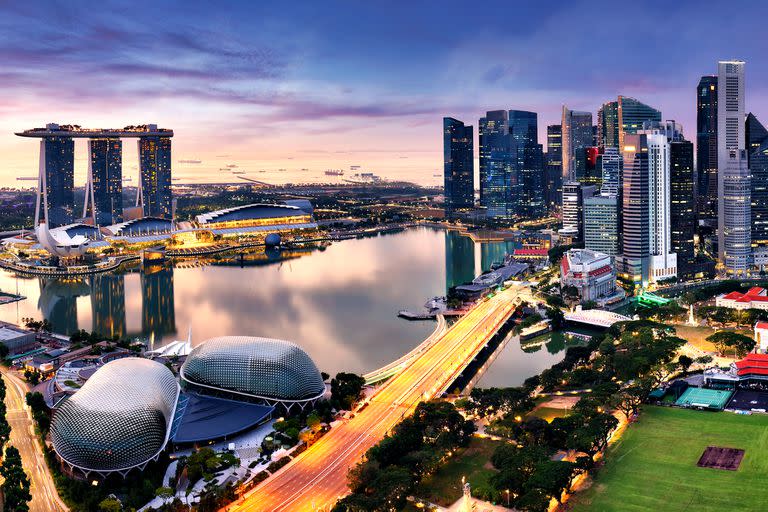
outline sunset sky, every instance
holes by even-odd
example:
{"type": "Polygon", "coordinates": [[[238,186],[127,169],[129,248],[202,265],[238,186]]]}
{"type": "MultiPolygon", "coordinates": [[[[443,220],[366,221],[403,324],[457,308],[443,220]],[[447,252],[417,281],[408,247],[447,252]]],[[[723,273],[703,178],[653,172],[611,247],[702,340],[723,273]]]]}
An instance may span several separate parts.
{"type": "MultiPolygon", "coordinates": [[[[442,169],[441,117],[451,115],[472,124],[488,109],[521,109],[539,112],[540,139],[544,141],[546,124],[558,123],[561,105],[595,112],[601,103],[624,93],[662,110],[663,118],[682,121],[687,138],[695,140],[695,87],[700,75],[716,73],[716,60],[736,58],[747,60],[747,110],[768,121],[768,36],[764,27],[768,7],[730,0],[726,10],[720,2],[504,2],[497,3],[436,1],[390,2],[226,2],[98,2],[0,2],[0,185],[20,186],[15,177],[35,174],[38,154],[35,140],[16,137],[12,132],[56,122],[106,128],[152,122],[175,130],[173,161],[199,159],[202,163],[175,166],[174,174],[185,180],[209,180],[227,162],[250,170],[284,168],[347,168],[354,164],[381,175],[431,182],[442,169]]],[[[134,142],[125,141],[125,170],[135,165],[134,142]]],[[[77,174],[82,177],[86,165],[83,143],[78,146],[77,174]]]]}

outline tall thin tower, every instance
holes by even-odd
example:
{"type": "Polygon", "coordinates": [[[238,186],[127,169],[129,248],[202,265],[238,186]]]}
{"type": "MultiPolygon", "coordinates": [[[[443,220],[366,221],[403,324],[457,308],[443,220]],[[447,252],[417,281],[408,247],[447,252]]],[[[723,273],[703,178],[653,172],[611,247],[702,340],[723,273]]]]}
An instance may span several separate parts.
{"type": "Polygon", "coordinates": [[[745,275],[748,271],[751,248],[751,178],[749,172],[745,144],[745,96],[744,92],[745,66],[744,61],[719,61],[718,66],[718,126],[717,135],[718,147],[717,151],[718,163],[718,258],[728,274],[745,275]]]}

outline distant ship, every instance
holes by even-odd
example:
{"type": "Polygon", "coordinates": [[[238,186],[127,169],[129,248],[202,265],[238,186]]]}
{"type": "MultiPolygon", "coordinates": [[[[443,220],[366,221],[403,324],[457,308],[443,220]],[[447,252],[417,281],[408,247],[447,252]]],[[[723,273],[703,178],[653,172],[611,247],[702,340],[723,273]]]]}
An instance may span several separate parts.
{"type": "Polygon", "coordinates": [[[343,180],[346,182],[356,184],[374,184],[379,183],[382,181],[381,177],[369,172],[365,172],[361,173],[357,173],[349,178],[343,180]]]}
{"type": "Polygon", "coordinates": [[[238,175],[245,174],[245,171],[241,170],[235,170],[231,172],[233,173],[232,174],[238,175]]]}
{"type": "Polygon", "coordinates": [[[345,171],[341,170],[330,169],[325,171],[325,175],[330,176],[343,176],[345,171]]]}

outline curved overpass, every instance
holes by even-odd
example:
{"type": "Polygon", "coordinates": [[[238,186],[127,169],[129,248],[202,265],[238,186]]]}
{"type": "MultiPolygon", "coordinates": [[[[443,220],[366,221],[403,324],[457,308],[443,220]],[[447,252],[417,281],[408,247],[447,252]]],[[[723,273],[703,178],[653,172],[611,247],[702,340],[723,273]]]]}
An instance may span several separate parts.
{"type": "Polygon", "coordinates": [[[347,473],[363,456],[368,449],[375,444],[404,417],[412,412],[420,401],[435,398],[471,362],[501,326],[509,320],[516,307],[517,298],[526,292],[525,288],[513,287],[498,293],[480,303],[405,364],[401,371],[382,385],[370,399],[367,405],[351,419],[334,428],[309,448],[253,490],[246,494],[241,502],[231,505],[228,510],[244,512],[272,512],[329,510],[338,498],[347,494],[347,473]]]}

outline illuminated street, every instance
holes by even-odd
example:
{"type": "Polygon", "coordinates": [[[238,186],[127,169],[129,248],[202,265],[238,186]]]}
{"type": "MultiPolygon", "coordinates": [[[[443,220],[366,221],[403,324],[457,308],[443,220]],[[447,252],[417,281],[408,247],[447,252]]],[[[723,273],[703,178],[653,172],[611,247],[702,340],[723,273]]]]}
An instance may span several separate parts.
{"type": "Polygon", "coordinates": [[[381,387],[365,408],[349,421],[334,428],[314,445],[277,473],[247,495],[244,501],[228,510],[269,512],[310,510],[329,510],[338,498],[348,493],[347,473],[361,458],[367,450],[377,442],[421,401],[430,399],[440,394],[466,366],[514,311],[515,303],[528,288],[512,288],[501,292],[477,305],[446,332],[433,344],[416,358],[401,372],[381,387]]]}
{"type": "Polygon", "coordinates": [[[17,377],[3,368],[3,375],[7,388],[5,401],[7,408],[7,419],[11,427],[10,444],[18,449],[21,456],[24,468],[30,479],[32,500],[29,504],[31,512],[41,512],[64,511],[68,510],[59,497],[36,434],[34,430],[34,425],[30,410],[25,403],[26,385],[17,377]]]}

